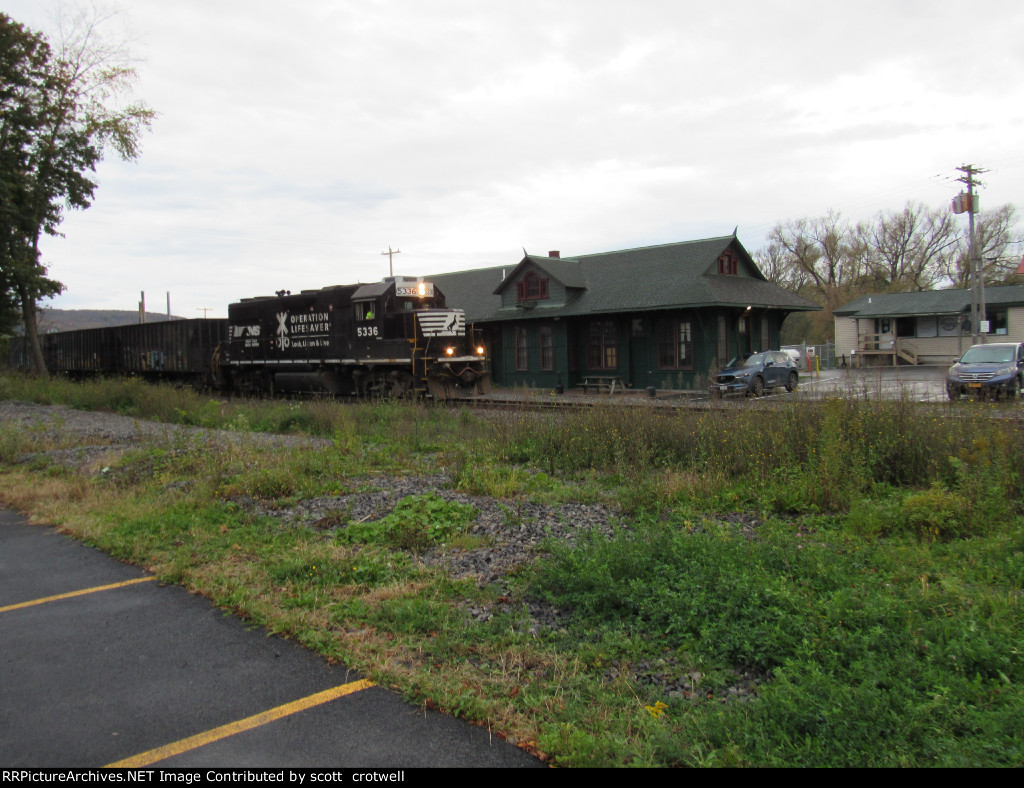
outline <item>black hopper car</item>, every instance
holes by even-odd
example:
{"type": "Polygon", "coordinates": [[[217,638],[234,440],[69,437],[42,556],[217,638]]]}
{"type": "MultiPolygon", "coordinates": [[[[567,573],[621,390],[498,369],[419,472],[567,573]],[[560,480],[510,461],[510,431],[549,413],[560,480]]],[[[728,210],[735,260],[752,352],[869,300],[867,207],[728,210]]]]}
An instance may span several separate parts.
{"type": "MultiPolygon", "coordinates": [[[[272,395],[277,392],[325,392],[337,395],[372,396],[428,395],[439,400],[486,394],[490,389],[489,365],[484,346],[474,341],[472,329],[467,329],[463,310],[447,308],[443,294],[430,282],[397,277],[373,284],[348,285],[244,299],[228,306],[229,319],[182,320],[54,333],[40,336],[49,371],[76,377],[95,375],[131,375],[241,393],[272,395]]],[[[11,366],[26,367],[24,349],[20,341],[11,347],[11,366]]]]}
{"type": "MultiPolygon", "coordinates": [[[[197,319],[156,322],[50,333],[39,336],[44,358],[49,372],[75,378],[98,376],[130,376],[207,388],[217,387],[217,380],[214,367],[218,353],[228,335],[228,321],[223,319],[197,319]]],[[[17,369],[26,369],[30,364],[24,341],[19,338],[10,345],[10,366],[17,369]]]]}

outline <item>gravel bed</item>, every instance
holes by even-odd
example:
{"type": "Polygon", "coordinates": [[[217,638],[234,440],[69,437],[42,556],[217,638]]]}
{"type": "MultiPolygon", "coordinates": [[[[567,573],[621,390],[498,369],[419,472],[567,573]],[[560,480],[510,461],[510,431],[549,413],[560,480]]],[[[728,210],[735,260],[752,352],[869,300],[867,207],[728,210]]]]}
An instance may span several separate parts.
{"type": "MultiPolygon", "coordinates": [[[[283,527],[308,526],[334,531],[350,522],[377,520],[389,514],[397,503],[408,496],[433,493],[447,501],[473,505],[479,514],[468,530],[484,545],[474,549],[437,548],[417,556],[424,565],[444,568],[453,578],[473,581],[480,587],[489,586],[496,591],[496,601],[490,604],[466,598],[461,606],[471,621],[485,622],[497,615],[509,615],[518,620],[520,628],[534,635],[564,632],[569,611],[533,601],[512,600],[506,593],[505,579],[541,554],[546,539],[573,545],[580,535],[594,531],[608,535],[620,525],[617,512],[604,505],[571,503],[547,505],[466,495],[450,490],[450,477],[443,473],[416,477],[376,477],[360,481],[358,492],[302,500],[290,507],[268,508],[253,498],[238,498],[235,502],[247,509],[278,519],[283,527]]],[[[307,437],[244,433],[156,423],[115,414],[74,410],[67,407],[0,401],[0,422],[16,424],[64,448],[23,456],[25,462],[45,454],[47,461],[85,472],[96,472],[101,459],[109,464],[117,455],[155,440],[206,446],[242,441],[277,446],[330,445],[329,441],[307,437]]],[[[702,677],[667,659],[628,665],[613,662],[604,675],[608,682],[627,677],[637,684],[655,687],[670,697],[695,700],[746,701],[757,697],[757,688],[768,676],[740,671],[732,684],[709,693],[702,686],[702,677]]],[[[760,520],[753,515],[732,514],[714,518],[752,539],[760,520]]]]}
{"type": "MultiPolygon", "coordinates": [[[[247,509],[278,519],[284,527],[299,525],[336,529],[346,523],[380,519],[390,513],[397,503],[408,496],[434,493],[448,501],[471,504],[480,512],[468,532],[480,538],[484,546],[473,550],[435,549],[417,556],[424,565],[442,567],[457,579],[471,579],[481,587],[502,582],[505,577],[537,557],[542,542],[549,538],[572,544],[580,533],[595,530],[610,534],[617,520],[613,512],[603,505],[567,504],[547,506],[518,501],[510,502],[452,492],[447,474],[407,477],[377,477],[361,481],[359,493],[301,500],[291,507],[269,508],[252,498],[238,498],[235,502],[247,509]]],[[[18,424],[45,440],[76,446],[23,455],[25,463],[44,455],[47,461],[75,470],[85,470],[114,461],[119,454],[156,440],[184,443],[198,440],[204,447],[221,442],[255,441],[273,445],[329,445],[329,441],[304,437],[245,433],[157,423],[109,413],[76,410],[65,407],[6,401],[0,402],[0,421],[18,424]]],[[[526,627],[535,634],[544,628],[562,630],[563,611],[531,603],[526,627]]],[[[499,594],[499,603],[486,607],[467,601],[465,609],[474,620],[483,621],[512,608],[507,598],[499,594]]]]}
{"type": "MultiPolygon", "coordinates": [[[[15,423],[41,440],[59,445],[75,444],[70,448],[62,448],[44,452],[48,460],[72,469],[80,468],[101,457],[113,458],[120,454],[154,441],[187,443],[194,442],[206,446],[233,443],[255,443],[278,446],[313,445],[329,445],[330,441],[302,436],[274,435],[192,427],[148,421],[118,414],[93,411],[81,411],[66,407],[0,400],[0,423],[15,423]]],[[[38,455],[29,453],[24,459],[29,460],[38,455]]]]}
{"type": "Polygon", "coordinates": [[[451,480],[445,473],[429,476],[407,477],[376,477],[363,481],[360,486],[365,491],[347,495],[306,499],[291,507],[280,509],[265,509],[253,500],[250,505],[286,524],[298,524],[335,530],[344,523],[378,520],[389,514],[400,501],[408,496],[434,494],[448,502],[473,505],[479,513],[467,533],[480,537],[486,546],[471,550],[439,548],[420,554],[419,558],[425,565],[443,567],[456,579],[472,579],[482,587],[498,581],[535,557],[546,538],[572,544],[581,533],[595,531],[611,535],[617,518],[609,508],[603,505],[567,503],[555,506],[547,506],[520,501],[500,501],[492,498],[466,495],[450,490],[451,480]]]}

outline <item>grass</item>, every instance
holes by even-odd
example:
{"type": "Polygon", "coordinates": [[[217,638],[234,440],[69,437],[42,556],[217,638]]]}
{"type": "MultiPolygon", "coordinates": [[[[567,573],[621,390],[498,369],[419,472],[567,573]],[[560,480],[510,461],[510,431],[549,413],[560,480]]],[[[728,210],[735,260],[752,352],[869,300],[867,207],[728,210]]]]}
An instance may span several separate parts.
{"type": "Polygon", "coordinates": [[[106,468],[77,472],[26,454],[60,447],[41,433],[0,427],[0,494],[4,501],[210,598],[272,632],[285,635],[399,689],[410,701],[474,720],[564,766],[1021,766],[1024,762],[1024,534],[1020,502],[1024,439],[1015,410],[967,403],[937,407],[862,399],[796,403],[775,411],[738,406],[673,416],[608,408],[552,417],[523,412],[489,422],[471,413],[392,403],[363,405],[227,402],[131,382],[73,386],[0,378],[0,396],[108,409],[245,433],[269,429],[328,437],[325,448],[266,448],[246,439],[220,445],[173,437],[142,446],[106,468]],[[572,548],[556,543],[499,589],[456,580],[422,562],[422,551],[473,549],[465,531],[476,512],[433,495],[408,496],[386,517],[355,523],[342,507],[316,526],[285,524],[270,515],[308,497],[348,495],[379,473],[417,474],[443,465],[457,491],[504,499],[512,518],[520,503],[604,502],[621,512],[621,526],[609,535],[581,536],[572,548]],[[537,629],[526,605],[561,610],[561,627],[537,629]]]}

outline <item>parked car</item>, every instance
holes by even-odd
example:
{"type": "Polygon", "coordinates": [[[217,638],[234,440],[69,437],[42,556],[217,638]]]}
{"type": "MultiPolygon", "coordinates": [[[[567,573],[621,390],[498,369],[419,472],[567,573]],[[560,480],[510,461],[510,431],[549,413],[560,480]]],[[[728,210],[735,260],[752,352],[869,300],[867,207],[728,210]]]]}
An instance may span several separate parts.
{"type": "Polygon", "coordinates": [[[1003,396],[1015,398],[1020,396],[1024,379],[1024,343],[994,343],[973,346],[967,349],[948,371],[946,386],[950,400],[957,400],[963,395],[972,395],[992,397],[1003,396]]]}
{"type": "Polygon", "coordinates": [[[711,394],[717,398],[727,394],[747,394],[757,397],[761,396],[766,390],[782,387],[791,392],[796,389],[799,379],[796,363],[790,354],[782,351],[764,351],[733,358],[712,380],[709,387],[711,394]]]}

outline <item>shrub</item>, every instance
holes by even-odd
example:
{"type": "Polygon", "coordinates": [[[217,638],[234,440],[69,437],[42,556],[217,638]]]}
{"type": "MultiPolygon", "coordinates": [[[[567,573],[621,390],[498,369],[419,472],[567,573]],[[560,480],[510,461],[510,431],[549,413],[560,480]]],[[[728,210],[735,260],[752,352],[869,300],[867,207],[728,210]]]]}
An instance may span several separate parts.
{"type": "Polygon", "coordinates": [[[419,551],[441,544],[466,531],[477,515],[477,510],[472,505],[446,501],[435,493],[425,495],[409,496],[398,503],[390,514],[380,520],[362,523],[353,523],[336,534],[339,541],[351,543],[355,542],[380,543],[406,550],[419,551]]]}
{"type": "Polygon", "coordinates": [[[899,519],[903,526],[922,537],[931,540],[968,535],[971,525],[969,508],[963,496],[948,491],[937,485],[925,491],[912,494],[903,500],[899,519]]]}
{"type": "Polygon", "coordinates": [[[27,442],[24,430],[15,424],[2,424],[0,428],[0,463],[7,464],[15,461],[26,450],[27,442]]]}

